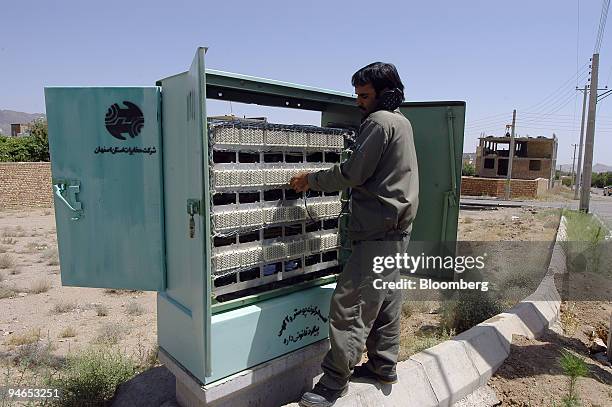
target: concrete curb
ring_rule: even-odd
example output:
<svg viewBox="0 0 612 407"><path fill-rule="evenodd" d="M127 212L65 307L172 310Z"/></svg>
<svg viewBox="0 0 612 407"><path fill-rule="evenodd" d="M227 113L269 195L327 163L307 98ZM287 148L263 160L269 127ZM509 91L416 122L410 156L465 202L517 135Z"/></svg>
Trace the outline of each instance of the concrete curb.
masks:
<svg viewBox="0 0 612 407"><path fill-rule="evenodd" d="M411 356L408 360L398 363L399 384L386 389L363 383L351 383L349 394L337 401L335 407L363 406L451 406L484 385L509 356L513 335L517 334L532 338L539 335L559 318L561 298L554 283L554 275L566 272L566 258L560 243L567 238L565 217L562 217L560 223L547 273L537 288L532 294L510 309L475 326L451 339Z"/></svg>

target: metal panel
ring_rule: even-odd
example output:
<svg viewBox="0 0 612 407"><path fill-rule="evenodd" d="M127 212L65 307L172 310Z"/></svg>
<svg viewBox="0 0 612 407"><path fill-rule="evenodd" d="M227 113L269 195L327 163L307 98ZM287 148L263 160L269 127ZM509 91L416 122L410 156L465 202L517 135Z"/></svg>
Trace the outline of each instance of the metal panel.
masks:
<svg viewBox="0 0 612 407"><path fill-rule="evenodd" d="M210 273L210 247L209 240L210 230L208 194L208 171L204 170L206 157L208 157L207 144L203 142L206 132L205 105L204 48L198 48L189 72L162 80L163 141L167 151L164 157L165 201L166 214L168 287L166 292L165 315L170 312L167 308L184 309L190 313L192 325L180 335L188 335L195 344L197 352L185 347L177 346L176 331L167 327L175 327L175 321L159 317L159 345L172 349L174 357L181 362L199 366L195 371L210 374L210 314L211 310ZM193 215L194 233L191 237L190 226L191 217L187 211L187 204L190 199L200 203L200 214Z"/></svg>
<svg viewBox="0 0 612 407"><path fill-rule="evenodd" d="M214 315L212 321L212 343L214 351L212 361L214 367L213 376L204 378L199 377L203 383L209 383L303 347L328 336L328 320L330 300L336 284L329 284L312 288L269 300L253 305Z"/></svg>
<svg viewBox="0 0 612 407"><path fill-rule="evenodd" d="M402 112L410 121L413 127L415 147L418 159L420 188L419 195L420 203L411 238L412 241L444 242L456 242L459 207L465 112L465 102L431 102L429 103L405 103L400 108Z"/></svg>
<svg viewBox="0 0 612 407"><path fill-rule="evenodd" d="M161 168L162 156L159 123L159 89L154 87L142 88L101 87L97 88L46 88L45 92L49 129L50 149L62 285L147 290L163 290L165 285L164 264L164 242Z"/></svg>

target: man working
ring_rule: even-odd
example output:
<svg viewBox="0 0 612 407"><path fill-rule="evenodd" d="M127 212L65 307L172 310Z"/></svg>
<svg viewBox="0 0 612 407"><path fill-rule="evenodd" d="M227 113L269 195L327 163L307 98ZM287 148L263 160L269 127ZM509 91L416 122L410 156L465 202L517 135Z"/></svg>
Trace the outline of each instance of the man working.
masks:
<svg viewBox="0 0 612 407"><path fill-rule="evenodd" d="M387 281L398 281L399 269L388 269L377 275L372 270L372 257L405 252L418 206L418 170L411 123L397 110L404 97L404 87L394 65L377 62L360 69L353 75L352 81L363 118L351 157L345 162L330 169L313 173L301 173L291 179L290 186L299 193L309 190L331 192L351 188L348 237L351 241L352 253L339 276L331 301L329 335L331 348L322 362L323 376L311 392L305 393L299 404L305 407L325 407L333 405L338 398L346 394L350 376L376 379L382 383L391 384L397 382L396 367L399 348L402 293L398 290L376 290L372 281L377 278ZM369 362L358 367L365 346Z"/></svg>

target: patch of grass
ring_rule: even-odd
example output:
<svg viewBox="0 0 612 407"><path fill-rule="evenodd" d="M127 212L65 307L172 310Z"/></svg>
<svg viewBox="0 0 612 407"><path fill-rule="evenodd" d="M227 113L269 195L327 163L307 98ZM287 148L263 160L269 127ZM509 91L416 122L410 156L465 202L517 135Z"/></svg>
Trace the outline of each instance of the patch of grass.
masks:
<svg viewBox="0 0 612 407"><path fill-rule="evenodd" d="M436 301L428 300L405 300L402 305L402 317L407 318L411 316L415 313L428 314L435 310L438 304Z"/></svg>
<svg viewBox="0 0 612 407"><path fill-rule="evenodd" d="M459 333L464 331L498 314L503 311L503 303L489 294L489 292L467 292L463 291L458 293L451 299L445 301L442 306L441 326L448 331L455 331Z"/></svg>
<svg viewBox="0 0 612 407"><path fill-rule="evenodd" d="M523 272L517 270L508 276L501 282L500 287L503 291L504 290L515 287L515 288L528 289L535 290L535 289L539 283L538 279L539 275L534 275L527 270L527 272L523 271Z"/></svg>
<svg viewBox="0 0 612 407"><path fill-rule="evenodd" d="M39 341L21 346L18 348L14 363L18 363L31 369L35 367L42 366L58 367L61 363L61 358L56 357L51 353L57 348L48 340L44 342Z"/></svg>
<svg viewBox="0 0 612 407"><path fill-rule="evenodd" d="M105 305L101 304L96 304L94 307L97 316L101 317L108 316L109 312L108 308Z"/></svg>
<svg viewBox="0 0 612 407"><path fill-rule="evenodd" d="M58 252L56 248L50 248L46 250L45 250L42 256L42 259L45 260L47 265L59 265L59 261Z"/></svg>
<svg viewBox="0 0 612 407"><path fill-rule="evenodd" d="M24 253L33 253L48 249L48 245L46 243L36 242L29 242L25 247Z"/></svg>
<svg viewBox="0 0 612 407"><path fill-rule="evenodd" d="M127 333L127 329L117 323L106 323L98 328L93 343L107 345L114 345L118 343L121 338Z"/></svg>
<svg viewBox="0 0 612 407"><path fill-rule="evenodd" d="M473 223L473 218L469 217L466 216L463 220L464 225L465 224L469 224Z"/></svg>
<svg viewBox="0 0 612 407"><path fill-rule="evenodd" d="M15 296L18 292L13 288L7 286L1 285L0 285L0 299L10 298Z"/></svg>
<svg viewBox="0 0 612 407"><path fill-rule="evenodd" d="M140 316L144 314L145 310L143 306L138 303L134 301L130 302L126 305L125 311L127 315L136 316Z"/></svg>
<svg viewBox="0 0 612 407"><path fill-rule="evenodd" d="M8 227L2 232L3 237L25 237L27 234L23 227L19 226L15 226L17 227Z"/></svg>
<svg viewBox="0 0 612 407"><path fill-rule="evenodd" d="M40 328L36 328L28 331L22 334L16 334L12 335L7 339L6 343L7 345L16 346L31 344L39 341L41 337Z"/></svg>
<svg viewBox="0 0 612 407"><path fill-rule="evenodd" d="M17 240L11 237L5 237L0 240L0 244L1 243L5 245L15 245L17 242Z"/></svg>
<svg viewBox="0 0 612 407"><path fill-rule="evenodd" d="M530 295L534 291L528 288L514 287L510 287L503 290L503 293L500 297L501 303L503 309L507 309L512 307Z"/></svg>
<svg viewBox="0 0 612 407"><path fill-rule="evenodd" d="M159 349L158 345L148 348L139 341L135 352L132 357L137 361L139 369L143 371L151 368L155 366L159 363L158 355Z"/></svg>
<svg viewBox="0 0 612 407"><path fill-rule="evenodd" d="M10 269L14 267L15 267L16 263L15 259L9 254L7 253L3 253L5 254L0 254L0 269Z"/></svg>
<svg viewBox="0 0 612 407"><path fill-rule="evenodd" d="M565 252L568 272L572 273L591 272L611 275L612 269L608 266L612 260L611 254L607 245L603 243L609 230L591 215L577 211L565 210L564 215L567 220L567 241L562 242L562 246Z"/></svg>
<svg viewBox="0 0 612 407"><path fill-rule="evenodd" d="M601 242L605 237L608 232L605 226L601 225L598 220L591 215L579 211L565 210L563 213L567 220L567 237L569 241L579 241L595 243Z"/></svg>
<svg viewBox="0 0 612 407"><path fill-rule="evenodd" d="M60 389L62 393L62 397L58 404L60 406L94 405L98 406L107 405L112 398L118 386L133 377L137 370L136 362L117 351L95 347L87 349L69 357L66 364L66 368L62 370L58 376L47 381L48 386Z"/></svg>
<svg viewBox="0 0 612 407"><path fill-rule="evenodd" d="M44 278L40 279L39 279L32 283L32 284L28 290L28 293L33 294L38 294L46 292L52 287L50 281Z"/></svg>
<svg viewBox="0 0 612 407"><path fill-rule="evenodd" d="M69 301L61 301L57 303L53 307L52 311L57 314L70 312L75 310L77 308L77 304L73 302Z"/></svg>
<svg viewBox="0 0 612 407"><path fill-rule="evenodd" d="M76 330L73 328L69 326L68 326L61 331L59 335L60 338L68 338L75 337L77 334Z"/></svg>
<svg viewBox="0 0 612 407"><path fill-rule="evenodd" d="M449 339L456 334L454 331L448 331L444 329L443 330L426 334L406 336L400 339L400 349L398 357L398 361L402 361L407 359L412 355L434 346Z"/></svg>

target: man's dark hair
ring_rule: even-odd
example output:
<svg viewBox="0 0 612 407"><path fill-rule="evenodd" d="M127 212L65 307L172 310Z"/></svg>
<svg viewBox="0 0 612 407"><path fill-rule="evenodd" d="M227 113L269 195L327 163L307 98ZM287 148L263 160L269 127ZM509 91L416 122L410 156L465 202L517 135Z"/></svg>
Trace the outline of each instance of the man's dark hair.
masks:
<svg viewBox="0 0 612 407"><path fill-rule="evenodd" d="M404 88L396 68L393 64L380 62L374 62L360 69L353 74L351 82L353 86L362 86L371 83L376 92L376 96L378 97L383 89L390 89L399 88L403 94Z"/></svg>

